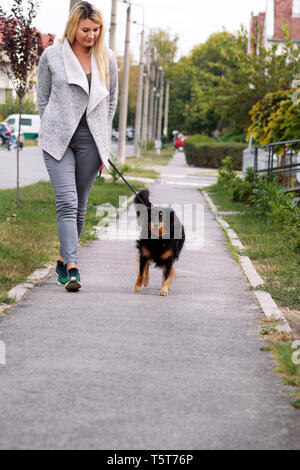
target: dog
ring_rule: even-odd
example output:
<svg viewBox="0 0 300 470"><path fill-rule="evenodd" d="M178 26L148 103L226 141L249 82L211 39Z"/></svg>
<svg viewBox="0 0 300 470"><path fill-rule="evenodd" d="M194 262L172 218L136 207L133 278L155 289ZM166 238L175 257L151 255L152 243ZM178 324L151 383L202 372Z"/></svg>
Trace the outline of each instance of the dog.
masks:
<svg viewBox="0 0 300 470"><path fill-rule="evenodd" d="M149 199L149 191L143 188L136 196L134 200L137 218L139 224L141 228L140 239L135 243L139 251L139 271L134 290L139 292L143 286L146 287L149 285L149 267L151 262L154 262L156 266L163 269L162 285L160 292L160 296L167 296L170 288L172 279L176 276L173 264L178 259L185 241L185 233L184 228L173 209L157 206L153 206Z"/></svg>

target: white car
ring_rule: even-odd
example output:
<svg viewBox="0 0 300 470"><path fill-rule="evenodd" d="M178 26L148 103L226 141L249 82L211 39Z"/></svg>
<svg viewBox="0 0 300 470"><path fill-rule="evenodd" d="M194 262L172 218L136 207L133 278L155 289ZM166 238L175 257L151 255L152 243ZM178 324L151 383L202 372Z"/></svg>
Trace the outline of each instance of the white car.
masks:
<svg viewBox="0 0 300 470"><path fill-rule="evenodd" d="M119 133L116 129L112 129L112 141L118 141L119 137Z"/></svg>
<svg viewBox="0 0 300 470"><path fill-rule="evenodd" d="M34 139L38 136L40 127L40 116L32 114L21 114L21 129L24 133L24 137L28 139ZM12 114L5 119L5 122L9 125L13 126L17 131L19 126L19 114Z"/></svg>

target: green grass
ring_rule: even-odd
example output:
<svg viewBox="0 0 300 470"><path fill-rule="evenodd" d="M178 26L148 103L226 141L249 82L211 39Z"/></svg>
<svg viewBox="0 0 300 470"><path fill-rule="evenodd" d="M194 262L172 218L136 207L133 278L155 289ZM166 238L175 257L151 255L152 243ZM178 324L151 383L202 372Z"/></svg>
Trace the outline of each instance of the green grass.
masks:
<svg viewBox="0 0 300 470"><path fill-rule="evenodd" d="M150 169L145 169L141 167L137 168L133 168L128 165L126 159L126 163L129 167L128 170L123 173L123 176L131 176L136 177L151 178L155 179L159 177L159 173L154 170ZM108 171L104 169L103 172L103 176L104 174L108 175L109 173Z"/></svg>
<svg viewBox="0 0 300 470"><path fill-rule="evenodd" d="M21 208L17 209L15 200L16 196L16 189L0 190L0 303L10 303L6 293L15 285L22 282L36 269L56 261L59 250L59 244L57 234L56 211L54 194L51 184L47 182L40 182L35 184L21 188L20 193ZM96 215L96 207L107 202L118 208L119 195L131 197L132 193L128 187L122 182L114 183L101 180L94 184L89 200L84 228L80 239L81 243L97 238L93 234L89 233L100 220ZM134 182L132 185L135 190L145 187L143 183Z"/></svg>
<svg viewBox="0 0 300 470"><path fill-rule="evenodd" d="M38 143L37 139L25 139L24 144L23 143L24 147L26 147L37 146L38 144Z"/></svg>
<svg viewBox="0 0 300 470"><path fill-rule="evenodd" d="M299 354L295 358L296 350L292 348L292 343L288 342L278 342L272 345L272 351L279 365L277 371L284 376L284 384L296 387L295 388L295 394L296 400L291 403L295 408L300 408L300 365L295 363L299 357Z"/></svg>
<svg viewBox="0 0 300 470"><path fill-rule="evenodd" d="M140 159L134 156L126 157L126 164L135 166L140 167L157 165L159 166L163 166L167 165L173 156L175 151L173 147L169 146L168 148L162 150L160 155L157 154L155 150L151 151L142 151Z"/></svg>
<svg viewBox="0 0 300 470"><path fill-rule="evenodd" d="M242 243L245 247L243 254L250 257L259 273L265 282L264 289L268 291L280 307L298 310L300 310L300 255L295 252L287 237L283 232L281 225L269 223L267 219L257 216L252 207L240 202L231 201L227 194L223 190L222 186L217 184L206 189L217 207L221 211L231 211L244 212L244 214L228 215L224 215L223 217L237 233Z"/></svg>

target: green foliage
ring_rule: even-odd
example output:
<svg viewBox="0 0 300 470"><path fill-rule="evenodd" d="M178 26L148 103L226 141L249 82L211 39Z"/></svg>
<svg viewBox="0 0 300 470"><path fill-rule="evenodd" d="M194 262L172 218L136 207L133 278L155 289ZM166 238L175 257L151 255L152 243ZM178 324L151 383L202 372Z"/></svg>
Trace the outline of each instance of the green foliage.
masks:
<svg viewBox="0 0 300 470"><path fill-rule="evenodd" d="M187 163L193 166L213 168L220 168L223 159L230 154L233 160L234 168L238 170L242 170L242 153L246 146L238 143L230 143L216 142L208 137L200 135L187 138L185 141L185 152Z"/></svg>
<svg viewBox="0 0 300 470"><path fill-rule="evenodd" d="M234 165L231 157L227 157L222 161L222 165L219 171L218 184L222 185L232 201L246 202L252 205L259 216L266 218L272 223L281 225L296 252L300 251L300 210L299 199L295 197L295 193L285 192L285 188L279 184L277 178L272 176L264 175L260 177L255 176L252 168L248 168L245 180L239 178L234 170Z"/></svg>
<svg viewBox="0 0 300 470"><path fill-rule="evenodd" d="M222 162L222 166L218 170L219 177L218 178L218 183L221 183L228 194L231 200L236 201L247 202L252 192L253 182L253 172L250 168L247 174L247 177L244 181L242 178L238 177L234 169L234 165L231 157L227 156Z"/></svg>
<svg viewBox="0 0 300 470"><path fill-rule="evenodd" d="M179 36L176 33L174 37L172 37L169 31L164 29L156 28L158 29L152 29L150 35L150 39L152 46L155 46L157 53L157 65L165 68L163 69L168 69L174 62L178 47Z"/></svg>
<svg viewBox="0 0 300 470"><path fill-rule="evenodd" d="M279 51L277 44L268 50L261 44L259 54L247 54L248 32L243 28L235 35L225 31L211 35L206 42L195 47L188 57L184 57L170 68L170 76L172 83L170 106L170 124L173 129L181 129L183 133L192 134L202 132L210 133L214 130L228 128L243 139L251 123L250 111L256 103L263 99L266 94L290 89L300 70L300 46L291 42L287 28L283 25L284 41L284 47ZM296 108L286 121L286 133L291 126L295 137L299 128L299 108L297 122L293 127L293 119ZM233 135L229 139L236 140ZM281 120L281 115L276 117Z"/></svg>
<svg viewBox="0 0 300 470"><path fill-rule="evenodd" d="M283 342L278 342L273 345L273 349L275 357L276 357L280 364L280 371L295 379L296 380L300 378L300 364L294 364L292 359L294 351L291 343Z"/></svg>
<svg viewBox="0 0 300 470"><path fill-rule="evenodd" d="M0 104L0 117L1 115L0 121L5 120L9 115L14 114L19 114L19 100L18 96L14 99L11 91L7 91L6 96L5 103ZM31 97L27 95L23 98L22 103L22 114L37 114L36 104Z"/></svg>
<svg viewBox="0 0 300 470"><path fill-rule="evenodd" d="M129 170L129 166L127 165L126 164L121 167L118 167L116 163L117 163L117 157L112 154L111 155L111 159L114 165L118 170L122 176L123 176L125 172ZM120 178L120 177L116 170L112 167L110 171L111 172L109 172L113 179L113 183L116 183Z"/></svg>
<svg viewBox="0 0 300 470"><path fill-rule="evenodd" d="M222 136L221 141L224 142L231 142L246 143L246 133L244 132L245 133L235 134L237 133L233 130L229 130Z"/></svg>
<svg viewBox="0 0 300 470"><path fill-rule="evenodd" d="M254 106L250 112L252 119L252 123L249 129L249 133L263 146L272 142L278 142L288 140L293 140L299 138L300 116L300 109L296 98L295 105L292 98L298 94L297 90L284 90L268 94ZM300 150L300 143L291 145L295 150ZM284 150L282 146L277 152L282 154Z"/></svg>
<svg viewBox="0 0 300 470"><path fill-rule="evenodd" d="M150 139L152 140L147 139L146 147L145 149L146 151L150 151L154 150L155 146L154 140Z"/></svg>

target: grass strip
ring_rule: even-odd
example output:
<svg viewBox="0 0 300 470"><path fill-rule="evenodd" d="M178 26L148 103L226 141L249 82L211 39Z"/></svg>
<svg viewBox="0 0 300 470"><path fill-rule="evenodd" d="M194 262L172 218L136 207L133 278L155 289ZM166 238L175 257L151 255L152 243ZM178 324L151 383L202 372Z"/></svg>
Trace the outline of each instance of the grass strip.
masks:
<svg viewBox="0 0 300 470"><path fill-rule="evenodd" d="M50 182L41 182L20 188L21 207L17 210L16 203L16 189L0 190L0 304L10 303L7 293L12 287L24 281L33 271L56 261L59 251L59 243L57 235L56 209L53 191ZM89 200L84 228L80 240L82 244L97 237L90 233L102 218L96 216L96 209L98 205L109 203L115 207L119 206L119 196L129 196L133 194L124 182L111 183L102 179L94 184ZM136 191L145 186L144 183L133 182L132 186Z"/></svg>
<svg viewBox="0 0 300 470"><path fill-rule="evenodd" d="M161 150L161 154L157 154L155 150L147 151L142 150L140 158L133 156L126 158L126 164L138 167L153 166L157 165L158 166L166 166L169 162L173 156L175 151L173 146L169 146L166 148Z"/></svg>
<svg viewBox="0 0 300 470"><path fill-rule="evenodd" d="M261 276L265 282L264 289L270 293L279 306L294 311L300 311L300 255L295 252L291 244L284 233L280 224L270 223L268 219L259 217L251 206L241 202L235 202L231 200L220 184L216 184L206 189L219 211L230 212L228 211L241 212L241 214L229 215L222 215L223 219L229 223L231 227L238 235L242 243L246 248L243 252L244 256L249 256Z"/></svg>

